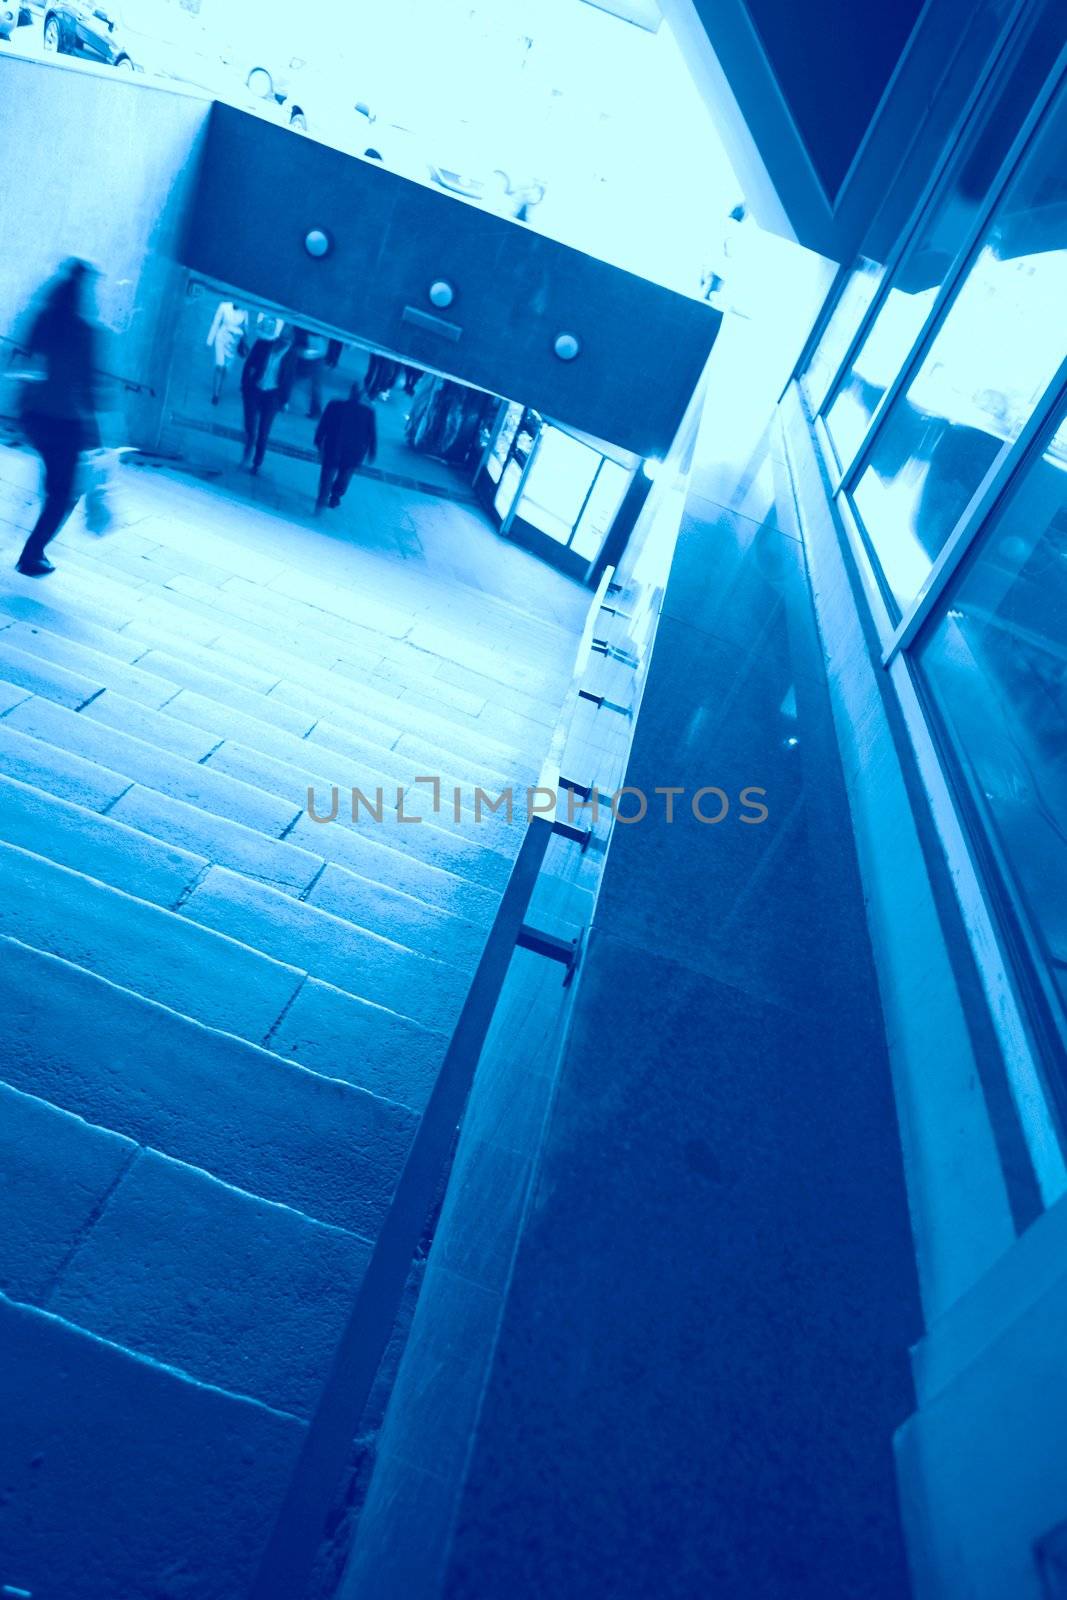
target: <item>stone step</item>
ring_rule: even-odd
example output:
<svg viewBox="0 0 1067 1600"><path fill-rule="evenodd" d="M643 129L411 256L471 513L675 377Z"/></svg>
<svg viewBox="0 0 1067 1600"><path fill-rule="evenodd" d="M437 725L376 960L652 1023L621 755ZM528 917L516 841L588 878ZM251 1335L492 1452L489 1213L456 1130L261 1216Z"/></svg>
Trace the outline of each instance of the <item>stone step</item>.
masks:
<svg viewBox="0 0 1067 1600"><path fill-rule="evenodd" d="M552 729L566 676L546 673L540 697L500 688L499 684L456 663L406 646L396 646L392 656L369 654L354 661L323 655L321 633L315 633L314 660L308 658L305 636L288 633L282 637L248 623L245 632L220 634L217 619L209 624L183 613L177 620L187 635L169 631L176 623L164 600L139 603L135 599L116 609L103 609L79 592L65 594L66 613L20 592L6 595L0 585L0 612L130 661L160 645L171 655L183 656L246 687L261 687L264 675L313 688L319 696L348 704L351 691L330 681L354 678L402 704L409 698L421 709L431 709L449 700L461 714L484 702L491 691L512 697L497 708L495 701L486 708L492 715L521 718L496 730L523 747L544 737L538 728ZM131 649L131 636L144 641L144 650Z"/></svg>
<svg viewBox="0 0 1067 1600"><path fill-rule="evenodd" d="M103 811L143 833L297 895L307 890L324 869L323 857L132 782L128 777L0 723L0 773L49 794L94 811ZM480 900L474 909L481 915L484 909Z"/></svg>
<svg viewBox="0 0 1067 1600"><path fill-rule="evenodd" d="M323 610L295 604L291 598L272 589L235 579L218 589L203 585L181 583L178 592L195 595L217 610L233 609L234 614L270 630L301 623L307 629L302 638L294 639L302 657L304 640L314 638L316 659L321 659L323 638L334 640L342 652L338 665L348 667L347 674L364 682L375 670L375 653L381 663L395 666L419 661L448 662L457 667L474 665L494 683L499 683L543 697L547 689L557 700L569 678L575 639L568 631L553 628L539 644L546 657L545 669L512 662L514 633L504 632L490 649L474 646L474 655L463 628L470 629L469 614L454 634L441 629L435 640L443 651L436 655L410 647L407 642L368 632L359 641L354 659L346 661L347 635L335 631L336 620ZM431 676L408 682L405 696L413 701L413 712L439 716L448 693L444 680ZM462 699L451 699L452 708L463 716L482 717L486 696L464 686L452 684L462 692ZM506 748L513 747L513 731L506 719L495 733L486 721L484 733ZM368 685L368 692L395 699L396 689ZM375 715L386 715L388 703L379 703ZM432 729L426 735L441 742Z"/></svg>
<svg viewBox="0 0 1067 1600"><path fill-rule="evenodd" d="M209 673L175 657L162 657L160 652L147 652L156 659L143 667L132 666L89 646L54 634L36 625L14 623L0 634L0 671L6 640L18 641L18 647L80 674L87 680L157 708L174 698L182 687L189 687L189 678L195 679L198 688L223 704L258 715L300 735L308 731L315 718L281 702L271 702L262 692L224 681L217 673ZM179 675L167 678L160 667L168 662ZM124 691L127 683L135 685L128 696Z"/></svg>
<svg viewBox="0 0 1067 1600"><path fill-rule="evenodd" d="M25 699L29 698L32 691L12 684L0 679L0 716Z"/></svg>
<svg viewBox="0 0 1067 1600"><path fill-rule="evenodd" d="M261 719L243 713L184 689L166 707L166 715L192 723L198 730L214 732L216 739L230 738L267 755L298 765L310 761L323 770L348 773L350 783L364 774L369 787L381 777L384 785L401 784L407 792L416 777L426 772L440 777L443 789L461 788L469 810L473 803L473 792L452 765L440 766L439 755L430 758L430 767L421 753L400 753L331 723L320 723L306 736L300 737ZM103 719L112 714L102 702L92 714ZM503 787L508 780L501 774L493 774L493 781Z"/></svg>
<svg viewBox="0 0 1067 1600"><path fill-rule="evenodd" d="M0 773L0 838L56 862L160 906L175 907L204 876L219 854L208 829L200 829L200 842L211 850L211 857L181 848L170 840L206 815L195 811L174 829L174 810L155 822L158 834L131 827L111 813L108 817ZM332 932L334 918L382 938L370 948L402 946L470 973L481 954L486 931L468 920L435 909L414 898L309 857L304 881L282 887L290 896L316 880L308 904L331 914L325 924ZM334 954L330 955L331 971L310 970L343 988L346 984L332 977ZM270 899L270 912L285 920L285 908ZM324 943L351 953L346 939ZM254 889L262 884L262 873L250 880ZM213 818L232 835L235 827ZM291 845L279 849L302 857ZM270 950L270 944L258 943L259 949ZM0 738L0 767L4 744Z"/></svg>
<svg viewBox="0 0 1067 1600"><path fill-rule="evenodd" d="M328 830L310 823L306 847L268 837L246 826L136 784L127 777L18 731L0 720L0 773L90 810L103 811L139 831L297 896L307 893L323 873L325 859L314 847ZM494 919L498 898L495 893L364 839L343 853L342 865L362 881L348 884L348 892L366 908L374 908L379 921L366 927L390 937L388 918L394 908L409 929L419 922L419 906L432 915L469 924L468 935L476 944Z"/></svg>
<svg viewBox="0 0 1067 1600"><path fill-rule="evenodd" d="M5 1420L0 1432L0 1581L12 1592L47 1600L153 1600L183 1592L227 1600L247 1593L305 1434L303 1422L291 1416L194 1380L77 1328L59 1317L0 1297L0 1414Z"/></svg>
<svg viewBox="0 0 1067 1600"><path fill-rule="evenodd" d="M241 1190L0 1083L0 1287L6 1295L60 1315L77 1326L196 1378L298 1416L307 1416L314 1404L370 1253L367 1240Z"/></svg>
<svg viewBox="0 0 1067 1600"><path fill-rule="evenodd" d="M131 786L131 780L126 776L15 730L6 719L0 720L0 773L43 791L93 810L108 810ZM28 697L22 704L33 704L33 697Z"/></svg>
<svg viewBox="0 0 1067 1600"><path fill-rule="evenodd" d="M120 615L88 607L88 615L82 615L83 608L63 609L19 592L11 593L0 588L0 629L13 635L16 629L28 628L91 649L125 663L134 664L151 649L161 649L205 666L212 661L217 663L219 672L232 681L253 689L269 689L283 675L281 671L273 674L266 668L177 632L168 632L160 624L149 630L150 638L141 637Z"/></svg>
<svg viewBox="0 0 1067 1600"><path fill-rule="evenodd" d="M57 864L82 873L161 907L175 907L207 873L209 866L207 859L145 835L111 818L0 775L0 840L46 857Z"/></svg>
<svg viewBox="0 0 1067 1600"><path fill-rule="evenodd" d="M295 795L306 811L309 789L313 790L315 815L324 818L333 815L332 788L337 790L337 819L318 825L348 828L369 835L389 848L502 892L522 839L514 826L506 836L499 823L475 823L473 814L456 823L444 806L435 814L431 787L413 784L404 799L402 813L398 812L397 788L384 779L379 785L361 769L355 776L363 799L357 801L354 820L350 780L346 787L344 767L339 773L336 763L323 772L306 761L298 765L278 761L227 739L205 758L204 766L279 796Z"/></svg>
<svg viewBox="0 0 1067 1600"><path fill-rule="evenodd" d="M428 905L424 901L335 865L327 865L305 895L307 901L370 930L399 940L411 948L453 964L470 974L477 964L485 944L486 928L468 916L460 916Z"/></svg>
<svg viewBox="0 0 1067 1600"><path fill-rule="evenodd" d="M11 622L0 634L0 672L8 652L19 652L38 659L41 664L62 668L97 686L97 690L116 687L128 699L157 709L177 693L181 685L167 680L151 670L146 670L89 646L24 622Z"/></svg>
<svg viewBox="0 0 1067 1600"><path fill-rule="evenodd" d="M40 950L48 951L207 1025L303 1061L314 1056L315 1069L371 1089L403 1104L421 1104L448 1040L402 1015L309 977L302 969L276 960L225 936L10 845L0 845L0 931ZM274 1033L300 995L300 1038L289 1028L276 1046Z"/></svg>
<svg viewBox="0 0 1067 1600"><path fill-rule="evenodd" d="M178 701L180 688L196 694L201 704L212 701L220 707L215 720L228 724L234 712L302 738L320 721L327 721L384 749L393 746L402 732L425 743L426 717L407 708L401 713L398 701L388 701L394 721L385 722L361 709L368 696L360 690L330 698L331 684L313 688L278 681L270 694L232 682L214 662L210 669L189 659L149 649L136 667L89 646L51 632L37 624L12 622L0 634L0 675L69 706L86 702L106 687L151 708ZM466 780L468 793L478 781L506 782L506 772L516 781L533 767L530 761L513 754L500 766L499 748L461 728L453 740L441 718L431 718L434 729L450 742L434 746L435 773L470 762L477 776ZM64 679L51 694L47 687L37 688L33 666L22 656L40 656L50 667L81 675L68 685ZM362 706L357 712L351 705L357 698ZM4 668L9 656L14 663L9 671ZM127 681L132 694L124 695Z"/></svg>
<svg viewBox="0 0 1067 1600"><path fill-rule="evenodd" d="M316 790L316 810L328 812L332 786L344 792L344 804L339 803L338 825L351 825L351 787L361 788L371 806L377 807L377 789L382 790L382 821L378 822L361 806L360 827L374 830L383 844L491 887L502 888L521 842L525 814L520 805L512 822L483 810L482 821L476 821L473 805L455 821L449 791L443 790L440 812L434 813L432 788L415 782L415 763L407 759L406 782L389 773L358 766L340 752L283 734L247 717L225 735L221 731L238 719L216 705L217 719L210 715L213 702L177 700L160 713L127 702L114 690L99 693L84 709L91 722L103 724L122 739L131 738L249 785L253 789L305 808L309 786ZM70 735L78 750L105 765L124 760L121 743L113 756L107 741L73 729ZM422 816L421 825L397 820L397 789L405 793L404 816ZM20 713L26 723L10 718L9 726L43 726L29 707ZM204 721L218 720L218 732L209 731L185 720L181 712ZM284 758L264 752L263 744L285 752ZM259 740L256 746L244 745L241 733Z"/></svg>
<svg viewBox="0 0 1067 1600"><path fill-rule="evenodd" d="M72 710L77 710L102 691L102 685L88 678L34 654L27 653L5 642L5 635L0 632L0 674L6 682L30 695L41 695Z"/></svg>
<svg viewBox="0 0 1067 1600"><path fill-rule="evenodd" d="M158 641L159 626L113 619L111 627L101 627L95 621L83 622L20 593L8 596L0 593L0 612L45 633L55 633L113 655L119 660L134 661ZM294 745L298 737L257 718L228 709L206 708L204 698L183 691L178 706L170 706L174 714L186 715L185 706L195 701L199 725L235 735L254 748L263 748L258 739L272 733ZM344 662L318 666L279 651L275 644L256 646L252 641L230 636L232 651L246 650L252 642L252 660L266 670L260 676L317 686L330 677L330 668L354 671ZM253 672L239 655L219 649L219 641L212 647L171 634L165 636L168 653L187 656L199 666L212 666L227 679L253 686ZM433 658L425 658L430 665L417 674L387 662L389 676L375 680L381 688L397 697L400 705L412 679L424 687L432 685L432 694L451 692L445 679L431 676ZM376 771L393 772L401 779L409 777L415 764L412 759L398 759L385 745L366 739L366 761ZM546 724L553 727L557 710L532 702ZM439 773L444 786L450 789L461 784L456 771ZM504 783L504 775L492 772L492 781ZM248 731L249 727L259 730L258 738ZM140 639L133 636L133 629L139 630ZM489 680L480 680L484 691ZM268 753L282 753L267 746Z"/></svg>
<svg viewBox="0 0 1067 1600"><path fill-rule="evenodd" d="M336 988L441 1031L450 1033L469 989L469 976L458 966L421 955L390 938L381 937L324 910L219 867L212 867L181 906L181 915L280 960L293 964Z"/></svg>
<svg viewBox="0 0 1067 1600"><path fill-rule="evenodd" d="M437 710L406 700L402 714L395 696L327 671L315 685L277 680L267 694L229 681L213 666L201 666L189 658L150 649L141 657L137 673L147 680L146 694L166 694L166 684L184 687L303 735L317 721L327 718L344 726L354 723L387 746L395 742L401 721L404 731L489 770L521 777L535 772L540 751L527 752L514 743L478 731L458 712L456 722L450 719L447 706ZM51 658L110 686L118 686L91 648L68 640L65 648L53 646ZM15 623L9 631L31 630L29 624ZM160 688L154 688L152 678L159 678ZM260 680L265 683L271 675L265 672ZM24 636L21 647L31 648Z"/></svg>
<svg viewBox="0 0 1067 1600"><path fill-rule="evenodd" d="M218 624L200 624L184 613L180 619L183 632L170 631L164 626L165 600L148 617L138 615L148 607L142 604L131 619L126 614L131 607L115 610L89 603L82 596L72 597L65 608L5 587L0 576L0 627L4 618L32 625L132 663L154 647L206 667L213 663L222 675L247 687L269 688L281 678L313 686L339 665L369 672L378 688L395 681L399 685L424 689L435 682L433 659L415 653L407 668L375 652L357 663L319 654L309 661L304 636L288 635L258 640L251 633L241 634L220 631ZM440 678L441 690L456 689L466 703L487 698L487 680L481 680L474 691L457 679Z"/></svg>
<svg viewBox="0 0 1067 1600"><path fill-rule="evenodd" d="M0 776L0 839L156 905L178 910L178 914L365 999L443 1030L451 1027L466 994L467 981L459 967L417 953L394 938L370 932L315 905L306 904L122 824Z"/></svg>
<svg viewBox="0 0 1067 1600"><path fill-rule="evenodd" d="M15 846L0 844L0 931L41 950L58 955L198 1020L259 1045L265 1041L305 980L301 969L278 962L232 940L199 927L174 914Z"/></svg>
<svg viewBox="0 0 1067 1600"><path fill-rule="evenodd" d="M3 1077L18 1089L207 1172L250 1193L295 1208L316 1219L372 1238L380 1225L415 1127L411 1111L342 1081L326 1077L194 1021L73 964L9 938L0 938L0 1002L4 1018Z"/></svg>
<svg viewBox="0 0 1067 1600"><path fill-rule="evenodd" d="M506 743L445 714L422 709L412 701L398 702L396 698L371 688L366 682L346 682L332 673L328 677L346 685L347 693L336 692L333 682L312 687L282 680L266 698L309 713L317 723L323 721L349 728L357 734L364 731L384 743L391 732L393 747L402 732L451 757L452 768L459 762L497 774L504 774L516 781L536 772L541 750L525 750L517 743Z"/></svg>
<svg viewBox="0 0 1067 1600"><path fill-rule="evenodd" d="M278 838L287 833L302 809L299 797L289 802L162 748L37 697L21 703L5 716L2 724L127 777L147 787L222 817L238 820L269 837Z"/></svg>
<svg viewBox="0 0 1067 1600"><path fill-rule="evenodd" d="M517 688L540 688L541 670L509 649L519 631L536 640L539 651L547 656L554 648L560 650L567 677L577 637L555 624L535 623L533 635L523 626L522 617L511 608L497 620L492 618L492 598L480 592L473 598L467 589L451 609L457 620L454 629L444 624L450 610L447 592L434 591L403 635L388 636L371 623L359 630L325 608L332 597L319 591L322 604L314 606L281 590L276 579L268 587L235 577L218 590L180 580L181 591L213 606L231 608L268 626L280 620L307 627L311 634L336 637L367 652L376 642L384 643L386 653L402 656L413 649L480 670L495 680Z"/></svg>

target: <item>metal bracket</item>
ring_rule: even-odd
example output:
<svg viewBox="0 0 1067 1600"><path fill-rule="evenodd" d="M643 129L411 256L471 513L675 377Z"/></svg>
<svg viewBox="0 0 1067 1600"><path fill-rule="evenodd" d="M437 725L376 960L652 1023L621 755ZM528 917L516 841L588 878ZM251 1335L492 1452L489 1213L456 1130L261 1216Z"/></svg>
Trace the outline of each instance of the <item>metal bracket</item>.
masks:
<svg viewBox="0 0 1067 1600"><path fill-rule="evenodd" d="M574 939L565 939L538 929L525 922L520 928L516 941L517 946L541 955L558 962L566 967L564 987L570 984L577 966L583 942L584 930Z"/></svg>
<svg viewBox="0 0 1067 1600"><path fill-rule="evenodd" d="M578 691L578 698L588 700L600 708L616 712L623 715L629 715L628 708L610 701L605 698L585 689Z"/></svg>
<svg viewBox="0 0 1067 1600"><path fill-rule="evenodd" d="M558 820L553 820L552 827L553 834L579 844L583 854L586 850L593 836L592 829L581 829L569 823Z"/></svg>

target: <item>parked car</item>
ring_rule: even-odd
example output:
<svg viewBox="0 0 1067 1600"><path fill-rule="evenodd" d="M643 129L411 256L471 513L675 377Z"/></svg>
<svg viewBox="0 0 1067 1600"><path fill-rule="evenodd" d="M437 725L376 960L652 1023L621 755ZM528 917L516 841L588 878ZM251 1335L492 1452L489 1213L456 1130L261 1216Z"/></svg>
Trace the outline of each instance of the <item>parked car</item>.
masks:
<svg viewBox="0 0 1067 1600"><path fill-rule="evenodd" d="M518 171L513 163L492 167L487 164L479 136L473 128L464 128L443 139L444 160L431 157L429 164L432 181L440 187L502 215L525 220L529 211L543 199L546 186L542 180Z"/></svg>
<svg viewBox="0 0 1067 1600"><path fill-rule="evenodd" d="M22 7L19 0L0 0L0 39L10 40L13 33L20 23Z"/></svg>
<svg viewBox="0 0 1067 1600"><path fill-rule="evenodd" d="M134 64L113 16L103 9L81 0L47 0L44 5L35 0L32 9L42 16L42 48L46 53L65 54L131 71Z"/></svg>

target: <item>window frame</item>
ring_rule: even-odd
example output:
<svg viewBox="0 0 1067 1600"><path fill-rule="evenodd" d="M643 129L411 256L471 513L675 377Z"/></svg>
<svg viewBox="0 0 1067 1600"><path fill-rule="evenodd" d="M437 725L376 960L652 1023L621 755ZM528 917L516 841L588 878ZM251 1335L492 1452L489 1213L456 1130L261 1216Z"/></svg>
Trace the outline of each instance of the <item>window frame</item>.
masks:
<svg viewBox="0 0 1067 1600"><path fill-rule="evenodd" d="M914 600L903 610L888 586L873 542L854 498L854 488L878 445L895 399L906 391L928 355L969 274L990 221L1040 133L1043 119L1061 93L1067 97L1067 48L1065 44L997 174L997 178L976 215L974 225L950 269L919 336L872 417L864 440L847 469L839 473L833 490L838 503L847 504L850 525L858 531L867 561L873 568L889 630L884 663L912 637L960 561L1036 433L1040 433L1049 408L1055 405L1064 370L1061 365L1017 439L1004 444L956 521ZM817 432L822 449L824 439L833 447L823 417Z"/></svg>
<svg viewBox="0 0 1067 1600"><path fill-rule="evenodd" d="M983 76L910 221L892 255L877 292L820 404L818 416L835 471L836 486L850 492L872 451L893 401L907 387L927 352L962 283L1001 195L1027 150L1050 100L1054 97L1067 69L1067 45L1061 52L1000 165L983 202L926 315L919 334L895 379L885 390L869 421L863 438L847 460L843 460L825 420L847 379L854 361L894 287L895 273L924 221L940 204L958 162L966 161L987 127L987 118L972 119L980 99L994 99L1016 65L1019 53L1025 46L1032 7L1025 5L1011 18L989 71Z"/></svg>
<svg viewBox="0 0 1067 1600"><path fill-rule="evenodd" d="M849 269L841 268L818 318L793 372L809 419L820 419L831 403L892 286L892 278L928 210L937 202L956 160L965 156L987 125L978 115L984 99L995 96L1000 83L1013 69L1019 51L1025 48L1029 28L1038 18L1042 0L1015 0L985 63L931 161L930 172L885 259L879 283L850 338L837 368L831 369L817 397L804 381L846 288L858 269L859 255ZM826 462L841 471L832 445ZM956 57L945 70L952 71Z"/></svg>
<svg viewBox="0 0 1067 1600"><path fill-rule="evenodd" d="M928 353L976 257L990 220L1025 157L1057 95L1067 93L1067 48L1064 44L1012 142L895 382L887 388L850 463L843 469L824 420L893 284L893 275L929 208L938 205L958 159L964 159L986 126L986 118L954 133L867 310L816 412L807 406L798 374L796 388L829 483L830 500L839 521L880 646L878 664L888 675L913 760L949 869L1042 1200L1046 1208L1067 1192L1067 1087L1048 1069L1062 1051L1056 1020L1059 1010L1049 1004L1049 978L1035 963L1027 912L1019 906L1012 878L999 864L995 842L981 820L912 648L979 536L1004 510L1028 466L1045 447L1052 422L1067 404L1067 358L1061 363L1017 438L1004 444L958 518L916 597L903 611L892 596L851 491L871 457L896 397L906 390ZM1023 4L1013 15L966 116L973 117L975 98L995 95L1018 58L1034 8Z"/></svg>
<svg viewBox="0 0 1067 1600"><path fill-rule="evenodd" d="M945 722L926 681L917 654L897 650L887 665L899 694L904 678L915 709L912 719L904 716L914 747L918 725L931 746L960 831L967 844L995 938L1021 998L1021 1013L1027 1017L1026 1030L1034 1040L1034 1068L1042 1087L1049 1125L1055 1132L1063 1175L1061 1189L1067 1189L1067 1075L1051 1076L1045 1064L1064 1054L1067 1010L1054 988L1045 964L1035 946L1040 942L1000 845L983 820L971 784L955 752ZM1054 403L1044 408L1043 423L1017 451L1013 470L981 518L980 530L983 534L1009 509L1012 498L1024 483L1028 469L1042 456L1055 430L1067 420L1067 359L1060 370L1061 384ZM931 603L910 642L918 643L923 624L933 621ZM1023 1086L1028 1105L1036 1103L1032 1080Z"/></svg>

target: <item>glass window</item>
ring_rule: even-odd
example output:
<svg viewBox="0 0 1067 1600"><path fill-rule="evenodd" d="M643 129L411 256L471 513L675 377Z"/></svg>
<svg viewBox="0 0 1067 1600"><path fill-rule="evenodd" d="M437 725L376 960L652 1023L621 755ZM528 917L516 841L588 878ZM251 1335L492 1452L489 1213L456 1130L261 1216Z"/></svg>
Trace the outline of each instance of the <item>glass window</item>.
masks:
<svg viewBox="0 0 1067 1600"><path fill-rule="evenodd" d="M622 502L633 476L632 472L618 463L604 458L593 488L574 534L571 547L578 556L590 560L598 555Z"/></svg>
<svg viewBox="0 0 1067 1600"><path fill-rule="evenodd" d="M1059 29L1046 23L1035 30L983 116L981 134L962 147L935 202L926 210L895 271L891 288L826 413L826 426L843 469L851 463L867 432L873 413L918 339L952 263L966 243L981 206L1021 126L1026 109L1031 106L1054 63L1060 46Z"/></svg>
<svg viewBox="0 0 1067 1600"><path fill-rule="evenodd" d="M516 511L527 523L563 544L567 544L591 488L602 458L598 452L551 426L545 426L541 433L535 458L531 467Z"/></svg>
<svg viewBox="0 0 1067 1600"><path fill-rule="evenodd" d="M1067 420L1042 454L1029 468L1003 514L990 524L921 635L916 650L917 666L1036 961L1057 1025L1062 1028L1067 1010Z"/></svg>
<svg viewBox="0 0 1067 1600"><path fill-rule="evenodd" d="M862 257L857 263L839 297L810 363L801 380L803 390L813 411L819 408L854 336L874 299L884 274L884 266Z"/></svg>
<svg viewBox="0 0 1067 1600"><path fill-rule="evenodd" d="M501 481L494 497L494 510L501 520L505 521L511 509L522 480L522 468L516 460L510 460L504 469Z"/></svg>
<svg viewBox="0 0 1067 1600"><path fill-rule="evenodd" d="M1067 98L1061 93L992 217L968 270L914 379L895 402L854 491L855 504L887 582L902 610L914 599L969 500L1004 447L1016 439L1057 371L1067 349L1067 204Z"/></svg>

